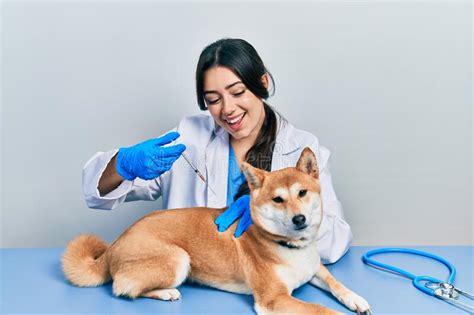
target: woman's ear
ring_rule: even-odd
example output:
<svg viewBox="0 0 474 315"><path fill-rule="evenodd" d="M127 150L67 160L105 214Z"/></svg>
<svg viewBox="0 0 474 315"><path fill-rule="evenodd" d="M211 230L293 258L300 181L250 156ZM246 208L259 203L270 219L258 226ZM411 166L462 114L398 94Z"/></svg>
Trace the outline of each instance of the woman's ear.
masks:
<svg viewBox="0 0 474 315"><path fill-rule="evenodd" d="M268 74L266 73L263 75L262 75L261 79L264 86L268 91Z"/></svg>

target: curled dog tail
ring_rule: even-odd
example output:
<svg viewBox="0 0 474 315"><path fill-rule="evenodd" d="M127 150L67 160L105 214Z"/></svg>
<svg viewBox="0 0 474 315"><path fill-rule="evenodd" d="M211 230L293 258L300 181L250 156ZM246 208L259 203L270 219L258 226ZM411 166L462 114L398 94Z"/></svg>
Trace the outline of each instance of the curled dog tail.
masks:
<svg viewBox="0 0 474 315"><path fill-rule="evenodd" d="M62 258L62 266L63 272L67 279L76 286L85 287L92 287L101 285L107 282L111 279L106 252L108 245L103 241L93 235L81 235L69 242Z"/></svg>

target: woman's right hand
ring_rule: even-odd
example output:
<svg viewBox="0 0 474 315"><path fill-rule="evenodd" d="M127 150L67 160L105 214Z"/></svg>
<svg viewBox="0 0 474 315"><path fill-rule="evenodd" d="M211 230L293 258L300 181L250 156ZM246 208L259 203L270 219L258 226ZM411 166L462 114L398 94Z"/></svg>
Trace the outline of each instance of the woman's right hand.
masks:
<svg viewBox="0 0 474 315"><path fill-rule="evenodd" d="M130 147L123 147L119 149L116 162L116 170L119 175L128 180L133 180L137 177L146 180L157 178L162 174L171 169L172 165L180 156L187 146L180 144L164 147L163 146L172 142L181 135L177 132L171 132L161 137L148 140Z"/></svg>

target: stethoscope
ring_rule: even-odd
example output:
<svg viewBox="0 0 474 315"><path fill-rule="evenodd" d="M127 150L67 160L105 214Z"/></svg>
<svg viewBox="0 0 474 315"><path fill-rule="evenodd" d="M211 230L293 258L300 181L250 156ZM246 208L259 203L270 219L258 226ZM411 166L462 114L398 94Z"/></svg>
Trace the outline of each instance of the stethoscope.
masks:
<svg viewBox="0 0 474 315"><path fill-rule="evenodd" d="M404 248L381 248L379 249L372 250L363 255L362 259L364 263L391 272L404 276L412 280L414 286L421 291L429 295L436 297L456 306L470 312L474 312L474 307L464 303L458 300L461 295L473 300L474 300L474 296L454 286L456 271L455 267L450 262L443 258L427 252ZM443 263L449 270L450 274L446 282L429 276L417 276L397 267L382 263L369 258L374 255L383 254L386 253L402 253L413 254L426 257Z"/></svg>

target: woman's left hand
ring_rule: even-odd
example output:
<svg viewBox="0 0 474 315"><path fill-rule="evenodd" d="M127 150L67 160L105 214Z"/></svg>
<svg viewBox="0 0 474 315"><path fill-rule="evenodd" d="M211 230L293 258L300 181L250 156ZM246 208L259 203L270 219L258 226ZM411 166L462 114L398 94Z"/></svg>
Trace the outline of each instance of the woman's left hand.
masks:
<svg viewBox="0 0 474 315"><path fill-rule="evenodd" d="M218 231L221 232L226 231L236 220L240 218L240 220L234 233L234 237L240 237L248 228L252 223L250 212L250 195L244 195L240 197L226 209L223 213L218 216L214 222L218 227Z"/></svg>

